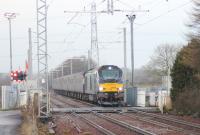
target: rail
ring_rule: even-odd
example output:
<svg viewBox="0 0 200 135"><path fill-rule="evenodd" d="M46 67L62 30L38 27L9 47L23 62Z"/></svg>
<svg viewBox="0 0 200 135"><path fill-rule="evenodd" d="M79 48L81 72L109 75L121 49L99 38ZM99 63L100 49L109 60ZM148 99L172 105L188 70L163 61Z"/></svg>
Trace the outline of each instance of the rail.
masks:
<svg viewBox="0 0 200 135"><path fill-rule="evenodd" d="M189 134L191 134L191 131L186 131L185 129L181 128L175 127L171 125L160 122L146 118L142 118L138 116L132 116L125 114L122 115L129 117L130 118L136 119L134 118L136 118L141 121L156 125L164 128L169 128L175 131L182 132ZM200 135L199 133L195 133L196 135Z"/></svg>
<svg viewBox="0 0 200 135"><path fill-rule="evenodd" d="M145 135L157 135L155 134L150 132L134 126L127 123L123 122L119 120L117 120L113 118L109 117L105 115L94 112L93 113L93 114L101 118L103 118L107 120L120 126L124 127L133 131L140 134Z"/></svg>
<svg viewBox="0 0 200 135"><path fill-rule="evenodd" d="M137 112L137 113L149 116L161 119L176 123L177 123L188 126L195 128L196 128L200 129L200 124L189 122L187 122L183 120L179 120L177 119L164 116L162 116L155 114L148 113L146 112L140 111L136 109L133 110Z"/></svg>
<svg viewBox="0 0 200 135"><path fill-rule="evenodd" d="M82 119L93 127L95 128L102 133L106 135L116 135L116 134L106 129L92 121L76 113L72 113L72 115L76 116Z"/></svg>

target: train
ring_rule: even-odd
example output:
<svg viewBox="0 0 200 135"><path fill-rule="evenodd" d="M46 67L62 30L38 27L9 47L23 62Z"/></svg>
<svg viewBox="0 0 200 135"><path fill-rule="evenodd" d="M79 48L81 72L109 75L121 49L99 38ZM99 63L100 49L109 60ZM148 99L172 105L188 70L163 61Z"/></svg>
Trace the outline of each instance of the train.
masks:
<svg viewBox="0 0 200 135"><path fill-rule="evenodd" d="M98 68L91 69L85 72L77 73L69 75L68 75L54 79L52 83L52 87L55 92L62 95L66 96L96 103L100 105L122 105L124 100L124 92L123 77L122 79L123 74L122 70L117 66L113 65L104 65Z"/></svg>

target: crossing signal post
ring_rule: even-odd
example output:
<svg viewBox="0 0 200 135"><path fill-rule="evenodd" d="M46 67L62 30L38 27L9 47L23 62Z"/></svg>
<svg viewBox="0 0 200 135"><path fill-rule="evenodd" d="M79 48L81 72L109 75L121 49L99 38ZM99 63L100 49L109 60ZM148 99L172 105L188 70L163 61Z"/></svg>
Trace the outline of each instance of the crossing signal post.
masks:
<svg viewBox="0 0 200 135"><path fill-rule="evenodd" d="M12 81L17 80L18 80L18 71L11 71L11 79Z"/></svg>
<svg viewBox="0 0 200 135"><path fill-rule="evenodd" d="M25 80L26 80L26 76L27 76L25 72L22 71L18 73L18 80L22 81Z"/></svg>
<svg viewBox="0 0 200 135"><path fill-rule="evenodd" d="M13 80L13 76L14 74L12 70L10 74L11 80L12 82Z"/></svg>
<svg viewBox="0 0 200 135"><path fill-rule="evenodd" d="M26 80L26 76L27 76L26 72L20 71L21 72L17 71L11 71L10 76L12 81L22 81Z"/></svg>

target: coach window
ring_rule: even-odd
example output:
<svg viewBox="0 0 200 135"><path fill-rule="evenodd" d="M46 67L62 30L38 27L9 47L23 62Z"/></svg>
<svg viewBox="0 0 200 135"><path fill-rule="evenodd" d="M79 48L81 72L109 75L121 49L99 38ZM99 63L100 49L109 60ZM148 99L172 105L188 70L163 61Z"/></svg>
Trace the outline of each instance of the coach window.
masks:
<svg viewBox="0 0 200 135"><path fill-rule="evenodd" d="M92 90L92 75L90 75L90 90Z"/></svg>
<svg viewBox="0 0 200 135"><path fill-rule="evenodd" d="M84 82L84 89L87 90L87 77L85 75Z"/></svg>
<svg viewBox="0 0 200 135"><path fill-rule="evenodd" d="M97 76L98 75L94 74L94 90L96 90L97 86Z"/></svg>
<svg viewBox="0 0 200 135"><path fill-rule="evenodd" d="M87 90L90 90L90 77L91 76L87 75Z"/></svg>
<svg viewBox="0 0 200 135"><path fill-rule="evenodd" d="M93 74L91 74L91 90L93 90Z"/></svg>
<svg viewBox="0 0 200 135"><path fill-rule="evenodd" d="M92 90L94 90L95 86L95 77L93 73L92 75Z"/></svg>

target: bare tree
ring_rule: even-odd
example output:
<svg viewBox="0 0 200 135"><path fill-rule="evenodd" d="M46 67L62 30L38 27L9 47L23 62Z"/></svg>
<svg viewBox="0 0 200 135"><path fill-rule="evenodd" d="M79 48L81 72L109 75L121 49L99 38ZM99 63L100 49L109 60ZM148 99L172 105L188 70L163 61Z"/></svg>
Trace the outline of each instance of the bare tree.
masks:
<svg viewBox="0 0 200 135"><path fill-rule="evenodd" d="M188 44L183 51L183 52L185 56L183 60L184 64L185 64L199 71L200 73L200 60L199 62L200 54L200 1L198 0L192 0L193 4L193 8L190 17L191 19L189 24L188 25L190 32L187 34L189 38L189 40ZM200 76L199 74L198 76Z"/></svg>
<svg viewBox="0 0 200 135"><path fill-rule="evenodd" d="M153 55L152 56L150 62L146 65L148 66L144 66L149 70L153 70L158 73L161 73L163 75L167 75L168 68L169 69L171 69L175 60L177 52L180 50L180 47L175 46L167 44L163 44L163 45L158 46L155 50Z"/></svg>
<svg viewBox="0 0 200 135"><path fill-rule="evenodd" d="M198 0L192 0L193 2L193 10L191 16L190 15L191 21L188 25L188 26L190 29L190 33L188 34L189 38L190 39L194 39L199 42L200 42L199 37L200 39L200 1Z"/></svg>

